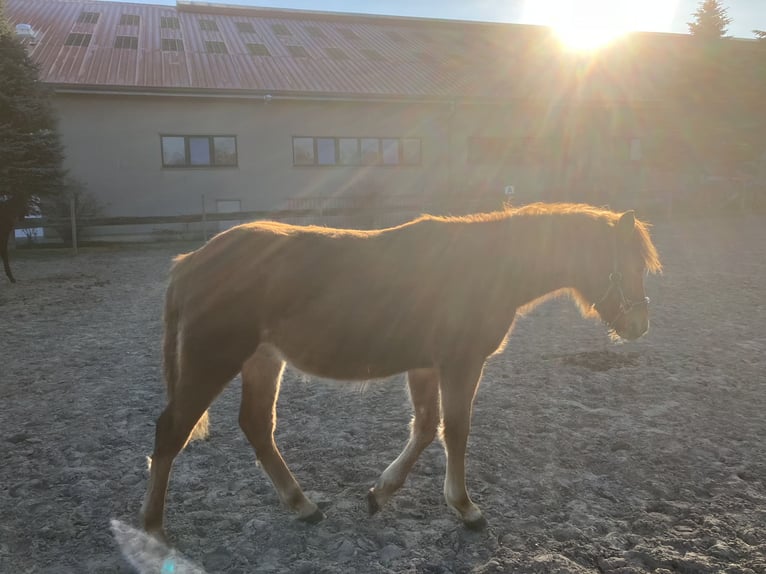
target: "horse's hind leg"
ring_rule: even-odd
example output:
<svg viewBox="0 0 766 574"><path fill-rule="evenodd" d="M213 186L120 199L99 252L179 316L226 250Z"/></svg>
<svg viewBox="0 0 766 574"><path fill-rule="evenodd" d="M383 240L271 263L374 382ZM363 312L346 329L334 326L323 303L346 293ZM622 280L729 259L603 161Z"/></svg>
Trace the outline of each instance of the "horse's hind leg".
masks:
<svg viewBox="0 0 766 574"><path fill-rule="evenodd" d="M252 446L261 465L269 477L282 501L292 510L297 513L300 520L312 523L318 522L324 517L318 507L305 496L295 478L287 466L274 440L274 433L276 422L276 404L285 362L274 348L268 345L261 345L242 367L242 394L239 421L240 426Z"/></svg>
<svg viewBox="0 0 766 574"><path fill-rule="evenodd" d="M408 374L408 383L414 414L411 423L409 440L401 453L383 472L367 496L369 513L374 515L387 501L404 483L410 471L422 452L435 438L439 421L439 381L438 372L434 369L411 370Z"/></svg>
<svg viewBox="0 0 766 574"><path fill-rule="evenodd" d="M157 420L156 426L154 451L151 460L150 478L143 509L144 529L164 541L163 521L166 492L173 462L175 458L185 445L193 429L212 402L233 376L231 372L223 373L201 366L192 366L182 362L179 378L172 393L172 398Z"/></svg>
<svg viewBox="0 0 766 574"><path fill-rule="evenodd" d="M444 494L447 504L456 511L468 528L478 530L485 526L486 522L480 510L470 499L465 484L465 456L470 425L473 401L483 368L483 362L467 360L463 363L456 363L442 368L440 374L441 405L443 429L443 440L447 457L447 464L444 488Z"/></svg>

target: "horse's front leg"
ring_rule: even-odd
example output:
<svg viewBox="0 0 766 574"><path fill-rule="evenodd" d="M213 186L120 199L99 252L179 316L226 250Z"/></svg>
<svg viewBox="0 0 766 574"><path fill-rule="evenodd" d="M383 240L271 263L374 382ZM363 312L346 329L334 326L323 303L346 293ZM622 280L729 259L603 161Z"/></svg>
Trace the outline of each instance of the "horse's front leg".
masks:
<svg viewBox="0 0 766 574"><path fill-rule="evenodd" d="M368 494L368 510L371 515L377 512L404 483L410 471L422 452L435 438L439 421L439 403L438 371L434 369L419 369L408 372L408 383L410 395L413 406L413 418L411 423L409 440L401 453L384 471Z"/></svg>
<svg viewBox="0 0 766 574"><path fill-rule="evenodd" d="M483 369L484 360L468 360L464 362L452 362L448 365L442 366L440 375L441 404L443 428L443 439L447 460L447 464L444 488L444 494L447 504L455 510L468 528L478 530L486 527L486 521L478 507L473 503L468 494L465 483L465 457L471 418L473 401Z"/></svg>
<svg viewBox="0 0 766 574"><path fill-rule="evenodd" d="M314 523L321 521L324 516L317 506L304 495L299 484L285 462L274 440L274 434L276 422L276 407L283 370L285 364L278 352L268 345L261 345L242 367L242 394L239 419L240 427L253 447L262 467L271 480L281 500L305 522Z"/></svg>

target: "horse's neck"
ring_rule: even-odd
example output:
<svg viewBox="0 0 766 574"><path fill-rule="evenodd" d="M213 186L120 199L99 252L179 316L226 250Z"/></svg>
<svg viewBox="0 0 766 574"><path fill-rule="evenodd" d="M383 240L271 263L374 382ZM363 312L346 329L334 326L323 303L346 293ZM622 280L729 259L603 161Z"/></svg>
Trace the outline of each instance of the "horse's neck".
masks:
<svg viewBox="0 0 766 574"><path fill-rule="evenodd" d="M509 271L515 286L524 305L554 291L566 288L579 289L587 267L588 255L593 247L592 243L593 230L587 225L593 221L576 221L575 216L542 214L513 218L508 223L508 248L511 253Z"/></svg>

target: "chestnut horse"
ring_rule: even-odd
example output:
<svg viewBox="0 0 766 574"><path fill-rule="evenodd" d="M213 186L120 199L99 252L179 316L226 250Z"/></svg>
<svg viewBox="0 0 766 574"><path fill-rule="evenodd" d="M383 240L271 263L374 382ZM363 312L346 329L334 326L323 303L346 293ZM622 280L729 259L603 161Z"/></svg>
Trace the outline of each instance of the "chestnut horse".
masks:
<svg viewBox="0 0 766 574"><path fill-rule="evenodd" d="M502 348L517 313L553 293L569 292L585 316L600 317L616 335L632 341L648 331L648 300L644 291L644 275L662 269L645 224L635 219L633 211L621 214L585 205L537 204L501 212L460 217L425 216L394 228L369 231L294 226L273 222L246 223L221 233L195 252L177 257L171 271L165 306L164 367L169 402L157 420L149 483L143 510L145 531L162 538L165 497L172 463L187 441L207 434L207 408L229 381L241 371L242 389L239 424L283 502L304 521L317 522L324 515L304 494L275 444L276 404L283 370L287 361L304 372L338 380L364 380L387 377L406 371L414 413L410 437L401 454L385 469L367 495L370 514L378 511L401 486L422 451L436 437L440 422L446 455L445 500L469 528L482 528L486 520L467 492L465 482L465 455L474 398L486 359Z"/></svg>

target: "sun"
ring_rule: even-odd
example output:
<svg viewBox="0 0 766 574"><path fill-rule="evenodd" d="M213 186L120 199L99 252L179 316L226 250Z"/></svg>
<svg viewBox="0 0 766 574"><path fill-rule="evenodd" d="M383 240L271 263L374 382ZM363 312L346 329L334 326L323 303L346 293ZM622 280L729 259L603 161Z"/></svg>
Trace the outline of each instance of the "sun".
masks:
<svg viewBox="0 0 766 574"><path fill-rule="evenodd" d="M578 51L592 51L604 46L634 30L649 30L662 31L668 28L675 12L676 0L525 0L524 19L527 23L534 23L550 26L567 49Z"/></svg>
<svg viewBox="0 0 766 574"><path fill-rule="evenodd" d="M601 47L624 35L632 29L630 18L628 13L625 9L628 3L611 0L587 0L578 3L569 10L564 10L553 23L553 27L561 42L569 49L580 51L590 51Z"/></svg>

